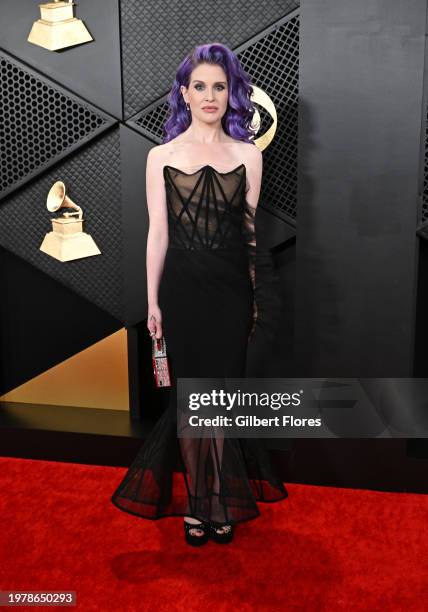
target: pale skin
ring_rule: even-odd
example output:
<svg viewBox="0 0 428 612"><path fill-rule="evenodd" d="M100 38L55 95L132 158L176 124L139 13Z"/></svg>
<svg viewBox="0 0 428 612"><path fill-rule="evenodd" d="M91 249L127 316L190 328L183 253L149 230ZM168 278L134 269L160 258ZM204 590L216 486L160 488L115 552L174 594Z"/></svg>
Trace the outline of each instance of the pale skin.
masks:
<svg viewBox="0 0 428 612"><path fill-rule="evenodd" d="M148 318L147 327L151 336L159 338L163 335L162 324L162 314L158 302L158 292L168 245L168 221L163 166L169 165L185 171L194 171L208 164L222 172L226 172L244 163L246 167L247 184L246 189L246 200L255 212L260 194L262 175L262 155L257 146L235 140L223 131L221 119L227 109L229 93L226 74L220 65L200 64L192 72L188 88L181 86L181 92L185 101L190 107L192 121L189 128L167 143L153 147L147 156L146 175L146 195L149 217L149 228L147 241L146 258L148 301ZM214 105L218 109L210 113L203 110L206 105ZM191 535L202 536L204 531L196 528L190 531ZM191 517L184 517L187 523L197 524L201 522ZM219 533L227 528L219 528Z"/></svg>

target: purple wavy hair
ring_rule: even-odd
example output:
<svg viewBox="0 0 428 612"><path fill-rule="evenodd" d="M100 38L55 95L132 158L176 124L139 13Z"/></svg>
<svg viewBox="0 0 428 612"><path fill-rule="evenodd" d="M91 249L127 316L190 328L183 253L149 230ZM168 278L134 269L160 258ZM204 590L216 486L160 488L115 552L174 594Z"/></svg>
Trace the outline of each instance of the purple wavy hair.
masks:
<svg viewBox="0 0 428 612"><path fill-rule="evenodd" d="M188 88L192 71L199 65L204 63L217 64L223 68L227 78L229 95L227 109L222 118L222 126L224 131L234 139L247 142L252 142L256 131L250 126L256 109L250 98L253 92L250 82L250 78L243 68L235 53L223 44L216 42L197 46L187 55L178 68L172 88L167 99L170 111L163 128L163 143L168 142L187 129L191 123L191 113L187 110L185 102L180 90L181 84Z"/></svg>

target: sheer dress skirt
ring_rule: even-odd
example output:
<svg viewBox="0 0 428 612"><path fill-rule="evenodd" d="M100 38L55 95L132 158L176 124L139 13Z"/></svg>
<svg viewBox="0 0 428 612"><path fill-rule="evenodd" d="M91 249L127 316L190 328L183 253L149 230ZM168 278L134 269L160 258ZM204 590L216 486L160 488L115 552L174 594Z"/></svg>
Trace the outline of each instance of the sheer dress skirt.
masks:
<svg viewBox="0 0 428 612"><path fill-rule="evenodd" d="M190 250L169 248L166 255L163 275L159 291L159 303L162 313L163 327L173 378L172 388L160 391L169 393L169 404L151 432L112 497L113 503L123 510L148 519L182 515L216 523L236 523L255 518L260 514L256 501L271 502L287 498L287 492L273 465L263 440L228 438L213 430L211 438L177 438L176 381L177 377L244 377L248 339L252 321L253 290L248 272L248 259L244 249L208 249Z"/></svg>

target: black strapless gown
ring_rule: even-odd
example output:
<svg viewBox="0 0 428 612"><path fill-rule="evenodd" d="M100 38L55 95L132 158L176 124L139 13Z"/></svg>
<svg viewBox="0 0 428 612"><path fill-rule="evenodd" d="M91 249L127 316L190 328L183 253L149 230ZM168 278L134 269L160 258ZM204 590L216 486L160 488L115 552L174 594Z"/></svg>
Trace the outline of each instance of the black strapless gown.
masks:
<svg viewBox="0 0 428 612"><path fill-rule="evenodd" d="M172 376L172 387L161 391L169 393L169 405L150 433L110 500L120 509L135 515L150 519L172 516L189 516L214 523L237 523L255 518L261 514L256 502L273 502L286 498L288 493L277 473L262 439L220 438L218 433L209 438L177 438L176 378L181 377L245 377L247 346L252 323L254 294L252 280L255 263L254 213L246 201L246 166L242 164L230 172L222 173L207 165L190 174L170 166L163 166L168 211L169 241L158 296Z"/></svg>

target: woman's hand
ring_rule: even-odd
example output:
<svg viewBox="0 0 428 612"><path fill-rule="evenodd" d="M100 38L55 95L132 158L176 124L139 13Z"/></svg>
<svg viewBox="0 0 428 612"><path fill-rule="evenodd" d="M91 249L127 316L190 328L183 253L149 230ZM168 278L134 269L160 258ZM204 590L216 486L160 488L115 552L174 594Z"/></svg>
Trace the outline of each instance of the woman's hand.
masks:
<svg viewBox="0 0 428 612"><path fill-rule="evenodd" d="M154 336L158 339L162 337L163 333L162 328L162 314L160 309L158 305L152 305L154 306L149 306L148 310L148 314L147 327L151 336L154 337Z"/></svg>

